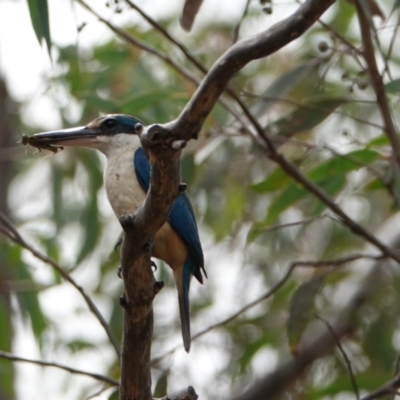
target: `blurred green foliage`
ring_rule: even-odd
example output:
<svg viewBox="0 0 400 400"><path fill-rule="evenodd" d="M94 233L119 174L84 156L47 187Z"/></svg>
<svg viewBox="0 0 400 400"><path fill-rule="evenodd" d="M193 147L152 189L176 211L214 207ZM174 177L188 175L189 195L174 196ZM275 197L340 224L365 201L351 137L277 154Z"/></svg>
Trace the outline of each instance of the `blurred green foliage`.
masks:
<svg viewBox="0 0 400 400"><path fill-rule="evenodd" d="M372 231L390 220L398 211L400 193L398 168L393 165L390 145L383 129L373 91L368 83L360 55L353 48L362 48L354 7L347 1L340 0L325 19L331 30L317 25L301 38L295 50L283 50L265 60L256 61L237 74L232 85L260 121L278 149L313 182L326 192L358 222ZM198 141L190 144L182 159L182 173L197 214L205 249L209 280L192 297L192 320L207 326L214 306L225 302L217 293L226 285L223 276L231 274L229 253L238 254L231 297L236 310L276 283L291 261L336 258L363 251L365 243L331 215L325 206L266 157L224 107L218 104L206 122ZM120 287L116 274L119 261L113 247L118 235L110 235L110 213L104 212L102 184L102 161L95 152L80 150L54 156L48 161L45 182L37 182L38 190L48 190L47 207L31 214L14 211L13 218L42 250L79 277L90 266L93 270L91 279L86 281L88 291L96 301L107 302L106 318L118 340L122 335L122 312L118 302ZM155 57L118 39L114 38L89 50L78 46L58 47L58 72L52 83L67 98L59 110L64 127L84 124L103 113L125 113L134 115L146 123L165 122L176 118L196 88L178 72ZM195 389L206 398L217 398L213 390L224 383L233 391L248 386L268 370L266 351L279 360L295 349L307 329L318 321L316 316L329 316L340 308L340 293L362 283L356 269L350 262L335 268L324 268L321 275L298 267L287 282L270 299L215 330L219 340L199 339L198 350L216 350L222 361L213 383L205 382ZM400 276L398 267L387 266L385 281L359 313L359 328L344 342L360 391L373 390L393 376L400 349L399 299ZM40 299L46 289L37 290L43 280L31 271L37 265L19 248L2 238L0 259L10 273L0 277L0 293L11 281L15 286L16 306L42 350L47 336L59 323L47 315ZM291 391L291 398L332 399L353 391L349 376L340 352L320 360ZM231 44L234 23L219 26L210 21L185 38L185 44L208 69ZM198 72L176 48L155 31L138 24L126 29L128 34L152 46L200 76ZM394 50L386 62L393 75L385 74L386 88L394 115L399 113L399 76L400 59ZM69 338L60 334L55 346L77 356L100 347L86 336ZM395 9L391 19L380 23L377 57L388 54L391 39L396 33L399 9ZM11 351L13 333L10 321L10 306L0 299L0 327L0 350ZM170 348L166 338L172 329L179 335L178 319L173 326L162 317L155 328L154 349L160 355ZM168 357L154 366L155 390L160 397L173 378L170 374L171 361ZM44 160L41 154L18 161L14 179L16 185ZM255 1L244 23L251 24L266 18ZM169 271L161 265L157 275L166 282L165 294L172 296L172 281ZM119 376L118 360L111 357L101 370L115 378ZM59 275L53 272L46 280L48 286L62 284ZM161 22L166 29L176 31L176 17ZM79 118L71 117L70 104L78 104ZM32 289L18 292L18 282L30 283ZM11 400L12 375L1 380L7 382ZM391 1L382 1L385 12L390 12ZM78 318L84 305L73 309ZM221 313L214 323L230 316ZM30 133L42 128L37 127L25 127ZM103 338L101 346L110 346ZM0 369L8 361L0 360Z"/></svg>

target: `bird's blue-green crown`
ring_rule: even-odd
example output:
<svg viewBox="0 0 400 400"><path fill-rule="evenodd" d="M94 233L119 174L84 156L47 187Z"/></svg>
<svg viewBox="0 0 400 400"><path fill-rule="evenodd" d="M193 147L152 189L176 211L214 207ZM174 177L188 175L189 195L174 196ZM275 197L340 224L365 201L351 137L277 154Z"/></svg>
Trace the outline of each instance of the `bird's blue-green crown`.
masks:
<svg viewBox="0 0 400 400"><path fill-rule="evenodd" d="M144 123L138 119L129 115L123 114L108 114L110 115L103 116L96 119L87 125L87 128L98 129L105 135L115 135L124 133L127 134L138 134L138 126L144 126Z"/></svg>

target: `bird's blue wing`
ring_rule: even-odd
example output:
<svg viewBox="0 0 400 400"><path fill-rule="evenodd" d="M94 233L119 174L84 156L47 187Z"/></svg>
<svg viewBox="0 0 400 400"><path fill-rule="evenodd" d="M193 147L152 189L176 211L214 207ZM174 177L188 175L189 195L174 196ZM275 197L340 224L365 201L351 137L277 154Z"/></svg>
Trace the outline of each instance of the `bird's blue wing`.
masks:
<svg viewBox="0 0 400 400"><path fill-rule="evenodd" d="M169 214L168 221L173 228L178 234L188 247L191 256L197 264L199 266L204 270L204 259L196 222L194 212L189 199L186 193L182 193L175 201ZM134 155L134 164L136 175L140 185L145 192L147 192L150 184L150 164L142 148L138 148ZM199 267L195 271L191 271L199 281L202 281L201 273Z"/></svg>
<svg viewBox="0 0 400 400"><path fill-rule="evenodd" d="M195 217L188 195L183 192L175 201L169 214L168 221L188 247L191 254L199 266L204 267L204 260ZM191 272L201 281L195 271Z"/></svg>
<svg viewBox="0 0 400 400"><path fill-rule="evenodd" d="M139 183L143 190L147 193L150 183L150 165L148 160L144 153L143 149L140 147L134 152L134 166L136 175Z"/></svg>

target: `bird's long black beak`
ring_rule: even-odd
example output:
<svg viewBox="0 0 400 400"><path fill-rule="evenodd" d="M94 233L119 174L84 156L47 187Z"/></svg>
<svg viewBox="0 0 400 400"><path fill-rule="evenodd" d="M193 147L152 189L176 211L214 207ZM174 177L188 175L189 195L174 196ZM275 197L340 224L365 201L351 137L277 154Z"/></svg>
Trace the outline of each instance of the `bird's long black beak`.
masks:
<svg viewBox="0 0 400 400"><path fill-rule="evenodd" d="M100 129L86 126L61 130L39 133L29 137L23 134L22 141L23 144L38 148L40 150L45 149L55 153L63 149L64 146L74 146L96 148L96 144L98 144L98 140L96 139L101 133Z"/></svg>
<svg viewBox="0 0 400 400"><path fill-rule="evenodd" d="M96 141L96 137L101 133L98 129L82 126L84 127L80 127L48 132L40 133L34 135L29 138L29 144L38 147L43 147L48 148L49 146L53 146L57 147L62 146L86 146L91 147Z"/></svg>

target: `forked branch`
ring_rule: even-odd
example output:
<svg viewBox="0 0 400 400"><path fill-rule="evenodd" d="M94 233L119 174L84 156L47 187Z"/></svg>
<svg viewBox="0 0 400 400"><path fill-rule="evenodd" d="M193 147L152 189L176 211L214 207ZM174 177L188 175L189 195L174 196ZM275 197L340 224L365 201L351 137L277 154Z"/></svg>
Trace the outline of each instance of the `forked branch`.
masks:
<svg viewBox="0 0 400 400"><path fill-rule="evenodd" d="M251 61L271 54L303 34L335 0L310 0L299 7L298 11L291 17L255 37L238 42L213 66L194 95L177 120L164 125L153 125L143 129L141 136L142 145L149 157L152 169L151 184L144 203L132 216L121 219L126 235L123 243L121 264L124 280L124 295L122 303L125 309L123 346L122 353L121 400L133 399L146 400L151 399L150 350L153 323L152 302L155 294L159 289L153 277L150 264L150 247L155 234L166 220L174 199L178 196L180 179L179 166L180 151L190 139L195 138L202 126L205 119L209 114L233 75Z"/></svg>

